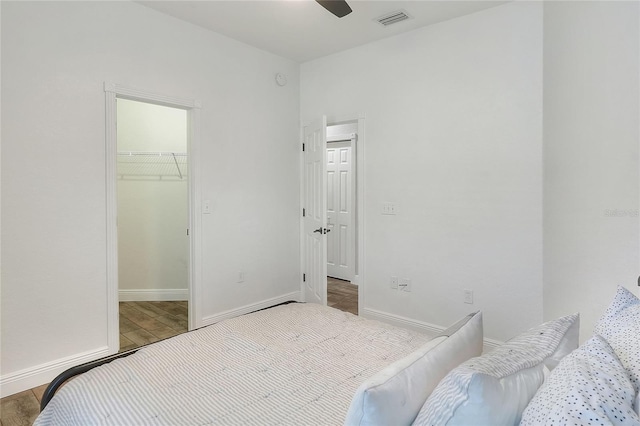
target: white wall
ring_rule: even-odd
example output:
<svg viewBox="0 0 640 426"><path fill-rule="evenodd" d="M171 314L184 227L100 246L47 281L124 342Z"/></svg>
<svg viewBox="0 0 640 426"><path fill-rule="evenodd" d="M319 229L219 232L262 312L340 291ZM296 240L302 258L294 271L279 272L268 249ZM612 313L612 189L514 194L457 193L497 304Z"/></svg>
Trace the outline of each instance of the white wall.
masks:
<svg viewBox="0 0 640 426"><path fill-rule="evenodd" d="M365 208L365 262L364 313L379 311L445 327L469 311L483 309L486 337L503 340L542 320L542 7L540 3L512 3L301 64L301 116L304 123L322 114L335 115L366 113ZM390 276L413 279L413 291L407 294L389 288ZM400 212L395 216L381 216L382 202L396 202ZM463 304L465 287L474 290L475 305Z"/></svg>
<svg viewBox="0 0 640 426"><path fill-rule="evenodd" d="M352 133L357 133L357 123L347 123L334 125L328 124L326 133L328 139L333 136L341 136L348 135Z"/></svg>
<svg viewBox="0 0 640 426"><path fill-rule="evenodd" d="M119 157L118 172L118 279L121 300L187 300L188 292L189 238L186 233L188 226L188 171L186 167L186 157L179 157L179 165L169 156L157 158L135 156ZM186 110L132 101L124 99L117 99L117 143L119 152L160 152L187 153L187 114Z"/></svg>
<svg viewBox="0 0 640 426"><path fill-rule="evenodd" d="M133 2L2 2L2 208L1 371L0 386L3 395L44 383L65 367L104 354L107 345L105 199L105 106L104 81L201 102L201 197L212 201L213 213L202 217L203 290L202 299L203 317L298 291L300 273L299 262L298 107L299 97L297 64L161 14ZM278 71L288 75L289 85L278 87L273 78ZM235 284L238 268L244 268L247 280L241 285Z"/></svg>
<svg viewBox="0 0 640 426"><path fill-rule="evenodd" d="M548 319L574 312L581 312L581 336L583 340L591 335L594 323L601 315L613 297L617 285L624 285L637 294L636 281L640 273L639 220L640 165L639 161L640 111L639 105L640 51L639 2L545 2L544 15L544 317Z"/></svg>

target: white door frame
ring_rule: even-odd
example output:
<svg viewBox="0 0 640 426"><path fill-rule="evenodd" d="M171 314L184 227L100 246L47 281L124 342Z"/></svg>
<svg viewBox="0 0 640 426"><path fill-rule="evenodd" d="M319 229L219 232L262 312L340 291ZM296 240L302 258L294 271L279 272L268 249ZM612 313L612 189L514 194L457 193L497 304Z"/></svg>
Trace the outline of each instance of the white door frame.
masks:
<svg viewBox="0 0 640 426"><path fill-rule="evenodd" d="M365 270L365 261L366 257L365 250L365 211L364 196L366 187L365 182L365 114L353 114L351 115L327 116L327 125L333 125L357 122L356 163L356 198L357 202L356 211L356 218L357 222L356 227L356 250L355 273L353 282L359 286L358 297L358 311L361 312L364 306L366 299ZM302 210L304 207L304 178L303 174L304 166L304 153L300 150L300 242L300 262L302 273L305 274L304 243L304 224L302 216ZM304 284L301 273L300 282L301 295L304 290ZM303 126L300 129L301 140L303 140ZM324 188L326 199L326 182Z"/></svg>
<svg viewBox="0 0 640 426"><path fill-rule="evenodd" d="M197 213L201 204L200 195L199 138L200 112L201 105L199 101L168 96L106 82L104 84L106 113L105 138L106 162L106 243L107 299L107 316L108 346L110 355L119 351L118 243L117 230L117 110L116 98L120 98L187 110L188 130L188 143L189 231L188 306L188 325L190 330L202 325L200 301L201 287L201 218Z"/></svg>

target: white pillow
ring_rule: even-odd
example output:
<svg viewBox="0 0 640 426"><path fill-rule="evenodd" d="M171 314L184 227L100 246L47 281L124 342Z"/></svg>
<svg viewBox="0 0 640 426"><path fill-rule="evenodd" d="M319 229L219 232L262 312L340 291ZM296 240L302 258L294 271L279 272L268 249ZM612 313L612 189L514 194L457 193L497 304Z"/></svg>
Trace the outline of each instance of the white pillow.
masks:
<svg viewBox="0 0 640 426"><path fill-rule="evenodd" d="M345 425L392 425L411 424L426 399L439 382L449 371L468 359L481 353L483 344L482 314L478 312L468 316L444 332L453 331L451 335L437 337L407 356L391 364L361 384L354 396L345 419Z"/></svg>
<svg viewBox="0 0 640 426"><path fill-rule="evenodd" d="M523 413L521 425L525 426L569 424L594 424L633 425L640 426L640 419L632 408L634 390L629 378L613 350L602 337L596 335L579 348L564 358L538 391Z"/></svg>
<svg viewBox="0 0 640 426"><path fill-rule="evenodd" d="M636 395L640 389L640 300L624 287L618 286L616 294L611 304L595 326L594 333L601 335L613 349L630 376ZM636 410L640 410L640 400L635 403Z"/></svg>
<svg viewBox="0 0 640 426"><path fill-rule="evenodd" d="M538 326L518 336L483 356L471 359L449 373L440 383L427 400L417 416L414 425L493 425L518 424L523 411L544 380L546 374L555 367L560 359L578 346L579 314L573 314Z"/></svg>

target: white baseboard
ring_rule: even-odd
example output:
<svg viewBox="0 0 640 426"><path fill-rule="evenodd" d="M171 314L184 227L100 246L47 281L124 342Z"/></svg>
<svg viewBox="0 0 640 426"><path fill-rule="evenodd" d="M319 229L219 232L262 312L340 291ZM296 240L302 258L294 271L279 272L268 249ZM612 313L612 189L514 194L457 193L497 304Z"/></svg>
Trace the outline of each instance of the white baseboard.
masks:
<svg viewBox="0 0 640 426"><path fill-rule="evenodd" d="M5 375L0 377L0 397L4 397L48 383L53 380L56 376L69 368L110 355L107 346L98 349L63 358L36 366Z"/></svg>
<svg viewBox="0 0 640 426"><path fill-rule="evenodd" d="M188 289L119 289L119 301L125 302L136 301L184 301L188 300Z"/></svg>
<svg viewBox="0 0 640 426"><path fill-rule="evenodd" d="M430 335L436 335L444 331L447 327L436 325L381 311L369 308L363 308L358 311L360 315L366 318L373 319L388 323L393 325L418 331ZM497 340L485 338L483 345L483 353L489 352L504 343Z"/></svg>
<svg viewBox="0 0 640 426"><path fill-rule="evenodd" d="M226 319L232 318L241 315L289 301L300 301L300 291L296 291L280 296L252 304L246 305L241 307L203 318L202 322L202 326L210 325Z"/></svg>

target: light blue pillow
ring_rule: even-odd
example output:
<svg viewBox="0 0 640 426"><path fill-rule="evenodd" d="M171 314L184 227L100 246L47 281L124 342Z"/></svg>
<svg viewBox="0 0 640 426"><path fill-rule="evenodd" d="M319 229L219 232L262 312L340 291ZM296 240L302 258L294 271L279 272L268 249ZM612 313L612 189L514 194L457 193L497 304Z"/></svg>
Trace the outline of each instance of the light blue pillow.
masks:
<svg viewBox="0 0 640 426"><path fill-rule="evenodd" d="M427 400L417 416L414 425L513 425L519 422L523 411L544 380L546 374L558 364L559 360L578 346L579 314L574 314L540 325L520 335L483 356L471 359L450 372L440 383Z"/></svg>

